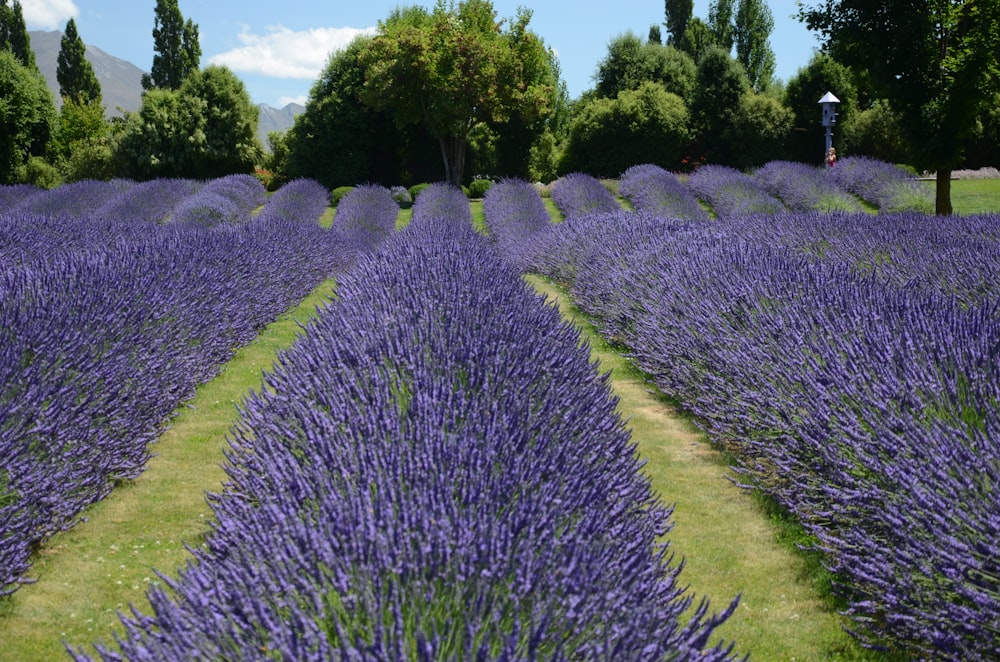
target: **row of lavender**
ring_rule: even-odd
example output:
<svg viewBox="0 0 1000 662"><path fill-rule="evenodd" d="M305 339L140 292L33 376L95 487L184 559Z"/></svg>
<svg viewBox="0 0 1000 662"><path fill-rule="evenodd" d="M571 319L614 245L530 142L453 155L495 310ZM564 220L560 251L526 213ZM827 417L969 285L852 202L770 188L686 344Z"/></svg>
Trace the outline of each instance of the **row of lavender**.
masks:
<svg viewBox="0 0 1000 662"><path fill-rule="evenodd" d="M460 190L434 185L417 197L412 224L340 278L337 299L328 304L267 378L267 390L249 399L232 443L231 488L213 499L216 522L204 549L167 590L150 592L155 615L132 614L117 650L97 646L103 659L508 659L731 659L730 650L705 643L728 612L710 616L704 603L690 620L680 618L692 601L676 580L680 571L659 539L669 528L669 511L657 501L644 477L605 378L597 374L575 330L528 288L471 227L468 203Z"/></svg>
<svg viewBox="0 0 1000 662"><path fill-rule="evenodd" d="M567 282L578 305L597 320L603 332L624 342L662 390L685 404L716 438L739 450L738 473L782 502L814 534L849 608L853 629L864 642L920 658L986 660L1000 658L1000 300L997 294L1000 215L952 219L949 225L929 228L926 215L880 215L878 227L893 228L857 243L883 246L897 272L888 278L859 275L839 245L877 228L863 215L822 216L813 214L692 221L643 212L620 211L601 214L569 214L566 221L526 236L514 252L516 263ZM491 188L486 217L491 226L518 214L522 183ZM917 259L905 255L929 237L928 248L953 247L944 258L928 258L940 272L954 259L950 274L928 279ZM823 259L801 253L804 237L828 246ZM917 234L912 247L894 250L909 233Z"/></svg>
<svg viewBox="0 0 1000 662"><path fill-rule="evenodd" d="M84 507L106 495L116 480L137 476L149 456L148 447L166 416L258 330L345 264L348 257L332 234L321 229L316 221L327 206L327 191L315 181L301 180L282 188L252 220L248 211L263 202L263 189L251 178L203 184L165 180L139 185L126 182L87 182L48 192L24 190L0 218L0 595L11 593L24 581L33 548L49 534L72 525ZM219 211L241 208L241 222L216 224L184 220L186 211L212 208L206 193L230 193Z"/></svg>

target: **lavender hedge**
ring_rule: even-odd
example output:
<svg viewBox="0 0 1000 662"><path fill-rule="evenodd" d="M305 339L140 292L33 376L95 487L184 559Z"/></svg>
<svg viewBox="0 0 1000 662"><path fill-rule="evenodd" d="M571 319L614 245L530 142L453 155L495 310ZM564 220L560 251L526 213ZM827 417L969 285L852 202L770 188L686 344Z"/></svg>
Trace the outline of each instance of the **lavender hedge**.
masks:
<svg viewBox="0 0 1000 662"><path fill-rule="evenodd" d="M768 193L760 183L752 177L733 168L716 165L706 165L699 168L689 176L688 184L695 194L711 206L718 217L728 218L752 213L771 214L786 211L786 207L779 199Z"/></svg>
<svg viewBox="0 0 1000 662"><path fill-rule="evenodd" d="M841 260L820 261L773 244L741 240L742 223L674 224L667 239L655 231L657 219L644 214L623 212L568 220L548 234L549 245L537 253L536 265L567 260L547 272L571 280L574 299L610 333L626 343L663 391L684 403L716 438L739 450L739 472L794 513L814 536L848 605L855 633L863 642L922 659L992 660L1000 655L1000 432L1000 316L995 295L973 306L934 290L859 275ZM783 225L814 223L814 242L837 242L823 233L825 214L788 216ZM990 227L989 236L996 237L996 216L972 221L971 227ZM904 216L878 217L883 225L904 222ZM978 254L965 254L964 265L976 265Z"/></svg>
<svg viewBox="0 0 1000 662"><path fill-rule="evenodd" d="M496 183L485 193L483 206L489 232L498 246L499 252L507 257L519 270L523 268L523 253L522 248L526 248L552 226L551 218L539 194L533 185L523 180L507 179Z"/></svg>
<svg viewBox="0 0 1000 662"><path fill-rule="evenodd" d="M336 234L359 250L368 250L375 247L395 231L396 221L401 208L389 189L380 185L371 184L353 187L340 201L337 206L333 230Z"/></svg>
<svg viewBox="0 0 1000 662"><path fill-rule="evenodd" d="M616 199L600 181L591 175L576 172L562 176L551 184L551 196L554 203L566 217L599 212L609 212L622 209Z"/></svg>
<svg viewBox="0 0 1000 662"><path fill-rule="evenodd" d="M853 195L839 186L835 178L831 176L829 168L821 168L804 163L785 161L771 161L758 169L753 175L769 193L781 199L790 210L802 212L814 211L827 212L840 211L845 212L862 211L861 206Z"/></svg>
<svg viewBox="0 0 1000 662"><path fill-rule="evenodd" d="M26 577L32 549L52 532L72 526L85 506L105 496L116 481L138 475L149 455L148 447L165 417L258 330L345 264L348 257L316 223L316 204L275 194L274 208L239 226L149 225L143 233L105 245L57 246L48 254L0 263L0 595L13 592ZM62 231L88 237L93 233L87 223L105 223L84 215ZM30 222L9 227L30 227Z"/></svg>
<svg viewBox="0 0 1000 662"><path fill-rule="evenodd" d="M435 183L421 191L414 202L412 217L413 221L438 219L443 223L450 223L454 221L471 224L472 218L468 199L460 188L444 183Z"/></svg>
<svg viewBox="0 0 1000 662"><path fill-rule="evenodd" d="M708 647L706 640L735 606L711 616L703 602L689 621L680 617L692 600L677 583L679 569L659 539L669 528L669 511L651 494L604 377L598 376L576 331L524 285L465 219L420 218L340 280L337 296L267 378L268 390L251 398L234 433L230 489L212 500L217 521L204 548L167 589L150 591L154 615L131 614L118 651L97 647L103 659L467 659L731 659L730 648Z"/></svg>
<svg viewBox="0 0 1000 662"><path fill-rule="evenodd" d="M933 194L930 189L925 187L912 175L898 166L864 156L839 158L835 167L831 168L829 173L840 186L876 206L880 211L895 212L904 211L933 212L934 208Z"/></svg>
<svg viewBox="0 0 1000 662"><path fill-rule="evenodd" d="M172 211L171 222L182 224L186 223L210 227L217 225L237 223L247 220L252 212L266 200L266 189L258 179L250 175L229 175L211 181L197 191L180 202Z"/></svg>
<svg viewBox="0 0 1000 662"><path fill-rule="evenodd" d="M709 220L710 216L701 206L689 188L674 175L656 164L641 164L629 168L620 176L619 193L629 200L636 210L646 211L674 218L702 221Z"/></svg>

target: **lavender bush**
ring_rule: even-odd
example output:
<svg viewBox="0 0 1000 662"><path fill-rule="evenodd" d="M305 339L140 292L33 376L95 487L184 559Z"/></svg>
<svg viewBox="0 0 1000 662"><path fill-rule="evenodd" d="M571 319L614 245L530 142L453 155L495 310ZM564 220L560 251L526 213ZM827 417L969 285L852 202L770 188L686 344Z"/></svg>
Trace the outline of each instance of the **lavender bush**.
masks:
<svg viewBox="0 0 1000 662"><path fill-rule="evenodd" d="M315 223L317 205L325 206L325 190L318 202L277 195L259 217L236 226L148 225L143 232L98 245L86 242L55 246L51 252L0 263L0 595L12 592L26 578L32 547L55 531L72 526L85 506L105 496L115 481L136 476L142 469L163 419L203 381L211 376L238 346L251 340L262 327L347 263L348 257L332 237ZM74 219L60 216L64 234L105 237L106 219L83 216ZM30 216L19 215L14 231L32 227ZM43 224L47 216L34 217Z"/></svg>
<svg viewBox="0 0 1000 662"><path fill-rule="evenodd" d="M782 200L789 209L802 212L815 211L826 212L841 211L845 212L862 211L861 206L855 197L837 184L835 179L829 176L828 171L805 163L785 161L773 161L764 165L755 172L754 176L768 192Z"/></svg>
<svg viewBox="0 0 1000 662"><path fill-rule="evenodd" d="M449 223L457 221L472 223L472 218L468 199L460 189L447 183L435 183L422 190L414 202L412 220L433 219L439 220L443 223Z"/></svg>
<svg viewBox="0 0 1000 662"><path fill-rule="evenodd" d="M700 205L689 188L679 181L675 175L654 164L643 164L630 167L621 176L619 188L620 194L629 200L636 210L646 211L674 218L702 221L707 220L711 217Z"/></svg>
<svg viewBox="0 0 1000 662"><path fill-rule="evenodd" d="M369 250L377 245L395 231L396 221L400 208L388 189L380 185L371 184L356 186L341 199L338 205L334 222L334 233L358 250Z"/></svg>
<svg viewBox="0 0 1000 662"><path fill-rule="evenodd" d="M566 217L590 213L616 211L622 208L615 198L598 179L590 175L578 172L564 175L551 184L551 197L555 204Z"/></svg>
<svg viewBox="0 0 1000 662"><path fill-rule="evenodd" d="M522 249L527 249L538 237L552 226L551 218L539 194L533 185L523 180L505 179L496 183L486 192L483 203L484 213L489 231L497 244L500 252L513 262L516 268L520 269L524 266Z"/></svg>
<svg viewBox="0 0 1000 662"><path fill-rule="evenodd" d="M715 165L706 165L699 168L689 176L688 184L695 194L711 206L718 217L733 217L752 213L771 214L787 211L784 204L778 199L766 191L760 183L752 177L730 167Z"/></svg>
<svg viewBox="0 0 1000 662"><path fill-rule="evenodd" d="M267 378L267 390L249 399L234 435L230 489L211 500L217 520L204 548L167 590L152 589L153 616L133 612L117 651L98 646L103 659L459 659L635 659L730 660L730 648L707 646L707 639L735 606L711 616L703 602L689 621L681 616L692 600L677 582L679 571L659 539L669 529L669 511L651 494L605 379L596 373L576 331L527 287L463 218L449 220L431 215L417 220L341 279L338 294Z"/></svg>
<svg viewBox="0 0 1000 662"><path fill-rule="evenodd" d="M572 277L572 293L583 310L599 320L604 331L624 341L663 391L683 402L717 438L740 450L738 472L796 514L816 539L848 604L854 632L865 642L915 658L989 660L1000 656L1000 448L994 443L1000 430L1000 320L995 297L967 306L934 290L856 275L844 261L820 260L765 242L740 240L740 229L748 223L674 226L667 239L659 239L640 214L620 214L570 219L549 233L548 259L574 260L549 272L556 277ZM796 215L783 223L802 226L828 215ZM995 238L997 217L973 221L972 227L991 226ZM837 242L816 223L814 240ZM974 264L979 256L966 253L965 264ZM891 216L880 218L882 225L901 221Z"/></svg>
<svg viewBox="0 0 1000 662"><path fill-rule="evenodd" d="M933 195L930 189L924 186L909 173L898 166L864 156L839 158L835 167L829 169L829 174L838 185L874 205L881 211L913 211L932 213L934 209Z"/></svg>

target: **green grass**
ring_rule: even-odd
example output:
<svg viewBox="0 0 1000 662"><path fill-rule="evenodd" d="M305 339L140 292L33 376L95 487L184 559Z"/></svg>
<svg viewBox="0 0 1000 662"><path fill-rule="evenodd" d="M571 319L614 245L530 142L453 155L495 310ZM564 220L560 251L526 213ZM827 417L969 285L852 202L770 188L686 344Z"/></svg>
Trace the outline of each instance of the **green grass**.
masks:
<svg viewBox="0 0 1000 662"><path fill-rule="evenodd" d="M270 369L278 349L290 345L319 303L331 296L335 282L331 279L265 329L251 344L238 350L216 378L200 386L192 400L182 406L152 449L155 454L141 476L120 486L85 513L87 520L47 541L35 557L30 575L39 581L24 586L0 604L0 661L23 662L65 659L64 640L74 646L86 646L100 639L111 643L113 631L123 632L116 611L128 612L130 603L149 613L145 593L150 585L158 582L154 569L171 574L191 557L183 545L199 545L208 529L211 513L204 496L208 492L220 492L225 476L221 467L228 444L225 437L237 416L236 406L250 390L262 387L262 371Z"/></svg>
<svg viewBox="0 0 1000 662"><path fill-rule="evenodd" d="M951 181L951 194L953 209L956 214L966 215L995 212L1000 212L1000 179L964 180ZM934 191L935 182L931 181L926 184Z"/></svg>

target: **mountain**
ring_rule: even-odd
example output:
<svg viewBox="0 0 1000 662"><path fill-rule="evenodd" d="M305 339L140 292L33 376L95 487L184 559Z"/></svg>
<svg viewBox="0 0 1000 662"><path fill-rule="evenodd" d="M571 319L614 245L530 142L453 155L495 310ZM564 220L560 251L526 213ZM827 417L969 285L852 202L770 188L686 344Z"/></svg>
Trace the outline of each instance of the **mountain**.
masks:
<svg viewBox="0 0 1000 662"><path fill-rule="evenodd" d="M93 68L102 88L102 96L107 116L121 116L121 110L134 111L140 109L142 92L141 79L144 72L134 64L111 55L96 47L88 44L84 55ZM57 31L29 31L30 42L39 68L44 76L58 108L62 104L56 72L58 55L63 32ZM304 111L303 105L292 103L279 110L267 104L259 104L259 122L257 134L263 146L267 147L267 134L272 131L286 131L294 122L294 117Z"/></svg>

